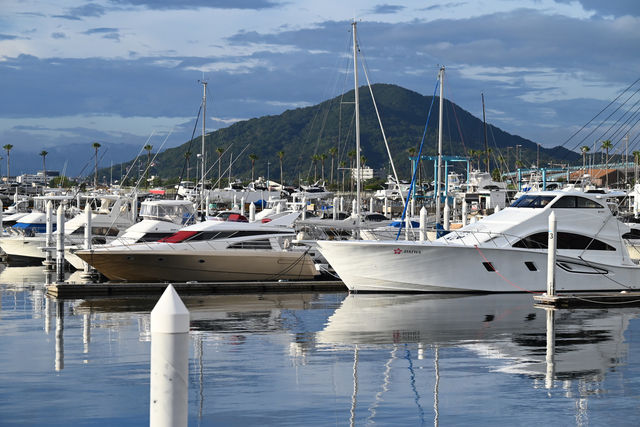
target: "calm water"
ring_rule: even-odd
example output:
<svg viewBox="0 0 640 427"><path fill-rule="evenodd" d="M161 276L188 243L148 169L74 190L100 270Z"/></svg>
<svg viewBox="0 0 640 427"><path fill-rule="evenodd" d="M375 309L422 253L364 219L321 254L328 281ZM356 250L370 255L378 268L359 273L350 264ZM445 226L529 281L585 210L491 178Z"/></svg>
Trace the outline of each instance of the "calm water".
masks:
<svg viewBox="0 0 640 427"><path fill-rule="evenodd" d="M637 425L640 412L640 309L559 310L550 317L545 310L533 307L531 295L503 295L454 297L333 294L278 294L182 298L191 312L189 392L189 425L321 425ZM45 298L42 273L40 267L5 267L0 273L0 425L149 425L149 313L156 299L104 299L57 301ZM549 321L555 321L555 342L547 340Z"/></svg>

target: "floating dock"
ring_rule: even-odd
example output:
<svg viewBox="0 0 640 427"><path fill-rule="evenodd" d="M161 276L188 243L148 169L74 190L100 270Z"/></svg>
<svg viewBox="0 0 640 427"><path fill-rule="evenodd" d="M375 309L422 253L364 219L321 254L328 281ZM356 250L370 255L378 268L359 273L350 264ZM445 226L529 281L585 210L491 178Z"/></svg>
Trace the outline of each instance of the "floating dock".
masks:
<svg viewBox="0 0 640 427"><path fill-rule="evenodd" d="M551 295L543 294L533 296L535 303L541 307L568 308L586 308L590 307L605 308L610 308L634 306L640 306L640 292L623 292L611 293L567 294L561 294Z"/></svg>
<svg viewBox="0 0 640 427"><path fill-rule="evenodd" d="M180 295L201 295L251 293L299 292L347 292L347 288L342 281L288 281L276 282L267 281L263 282L208 282L186 283L63 283L49 284L46 289L48 296L59 299L70 299L111 296L142 296L161 295L169 284L171 284Z"/></svg>

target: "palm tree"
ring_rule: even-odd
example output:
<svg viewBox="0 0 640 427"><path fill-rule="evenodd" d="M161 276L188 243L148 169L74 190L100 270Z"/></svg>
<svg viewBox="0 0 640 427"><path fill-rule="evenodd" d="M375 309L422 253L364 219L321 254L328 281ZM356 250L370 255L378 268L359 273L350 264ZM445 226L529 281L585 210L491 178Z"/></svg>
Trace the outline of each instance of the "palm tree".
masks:
<svg viewBox="0 0 640 427"><path fill-rule="evenodd" d="M330 180L330 184L333 185L333 179L334 163L334 159L337 153L337 149L336 147L332 147L328 150L330 157L331 155L331 165Z"/></svg>
<svg viewBox="0 0 640 427"><path fill-rule="evenodd" d="M317 161L320 160L320 156L318 154L314 154L313 156L312 154L312 164L314 168L314 182L318 181L317 180Z"/></svg>
<svg viewBox="0 0 640 427"><path fill-rule="evenodd" d="M3 146L3 149L5 149L7 153L7 180L9 180L10 176L10 151L13 147L13 145L11 144L7 144Z"/></svg>
<svg viewBox="0 0 640 427"><path fill-rule="evenodd" d="M255 162L258 158L259 157L255 154L249 154L249 157L251 161L251 180L253 183L254 179L254 174Z"/></svg>
<svg viewBox="0 0 640 427"><path fill-rule="evenodd" d="M324 163L327 157L328 156L324 153L323 153L319 156L321 163L321 178L323 182L324 180Z"/></svg>
<svg viewBox="0 0 640 427"><path fill-rule="evenodd" d="M224 152L224 148L221 147L215 148L218 155L218 167L219 171L218 178L218 188L222 187L221 186L221 157Z"/></svg>
<svg viewBox="0 0 640 427"><path fill-rule="evenodd" d="M284 155L285 155L284 151L278 151L277 154L279 160L280 172L280 182L281 186L284 186L283 173L283 163Z"/></svg>
<svg viewBox="0 0 640 427"><path fill-rule="evenodd" d="M150 167L151 161L151 151L153 147L152 145L148 144L147 144L142 148L147 151L147 155L148 159L145 174L145 182L146 182L145 186L149 185L148 179L148 175Z"/></svg>
<svg viewBox="0 0 640 427"><path fill-rule="evenodd" d="M186 165L186 171L187 173L186 180L189 181L190 161L190 157L192 156L192 153L189 151L188 151L184 153L184 156L187 164Z"/></svg>
<svg viewBox="0 0 640 427"><path fill-rule="evenodd" d="M43 172L44 176L45 186L47 186L47 180L46 163L45 159L48 154L48 152L44 150L42 150L39 154L41 157L42 155L43 167Z"/></svg>
<svg viewBox="0 0 640 427"><path fill-rule="evenodd" d="M605 178L606 185L608 188L608 169L609 153L609 149L613 146L611 141L609 140L604 140L601 147L606 150L606 159L605 157L606 164L606 168L607 172Z"/></svg>
<svg viewBox="0 0 640 427"><path fill-rule="evenodd" d="M587 154L590 150L589 146L588 146L585 145L581 147L581 151L583 159L583 169L585 174L587 173L586 164L586 156Z"/></svg>
<svg viewBox="0 0 640 427"><path fill-rule="evenodd" d="M94 188L97 188L98 176L98 150L101 146L102 145L98 142L93 142L92 145L95 151L95 165L94 184Z"/></svg>

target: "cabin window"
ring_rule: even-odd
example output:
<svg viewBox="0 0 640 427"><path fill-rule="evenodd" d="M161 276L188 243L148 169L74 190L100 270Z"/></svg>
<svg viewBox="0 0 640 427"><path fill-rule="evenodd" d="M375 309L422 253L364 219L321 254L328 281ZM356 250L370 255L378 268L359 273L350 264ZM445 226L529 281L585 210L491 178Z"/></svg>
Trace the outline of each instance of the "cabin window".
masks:
<svg viewBox="0 0 640 427"><path fill-rule="evenodd" d="M563 196L552 205L552 208L581 208L579 209L588 208L603 209L603 206L596 202L590 199L584 197L576 196Z"/></svg>
<svg viewBox="0 0 640 427"><path fill-rule="evenodd" d="M235 243L227 247L229 249L272 249L271 243L269 239L264 239L260 240L255 240L240 242Z"/></svg>
<svg viewBox="0 0 640 427"><path fill-rule="evenodd" d="M573 233L561 232L557 232L557 249L589 250L615 251L615 248L602 241L586 236ZM513 244L513 247L533 249L547 249L548 245L548 232L540 232L528 236Z"/></svg>
<svg viewBox="0 0 640 427"><path fill-rule="evenodd" d="M535 262L528 261L524 262L529 271L537 271L537 269L534 263Z"/></svg>
<svg viewBox="0 0 640 427"><path fill-rule="evenodd" d="M512 202L511 207L526 208L543 208L557 196L530 195L523 195L513 203Z"/></svg>
<svg viewBox="0 0 640 427"><path fill-rule="evenodd" d="M482 263L486 270L490 272L494 272L496 271L494 267L491 262L484 262Z"/></svg>

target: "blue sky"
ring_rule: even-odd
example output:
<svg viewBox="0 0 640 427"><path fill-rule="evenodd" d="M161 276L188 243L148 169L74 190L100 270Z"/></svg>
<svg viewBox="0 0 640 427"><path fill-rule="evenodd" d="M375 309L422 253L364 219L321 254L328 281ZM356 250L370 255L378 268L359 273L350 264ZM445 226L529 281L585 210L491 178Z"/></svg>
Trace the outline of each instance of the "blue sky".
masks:
<svg viewBox="0 0 640 427"><path fill-rule="evenodd" d="M140 147L148 141L156 148L180 145L190 137L202 95L198 80L204 77L209 83L207 129L221 128L239 120L280 113L287 109L315 104L352 88L352 77L348 76L351 20L357 18L360 44L372 82L393 83L424 94L432 93L439 65L447 66L445 96L478 117L482 116L480 93L484 93L488 121L510 133L517 134L549 147L561 144L637 78L640 70L640 4L635 0L530 0L426 1L172 0L60 0L54 1L0 0L0 145L12 143L15 151L36 153L78 143L90 147L91 141Z"/></svg>

